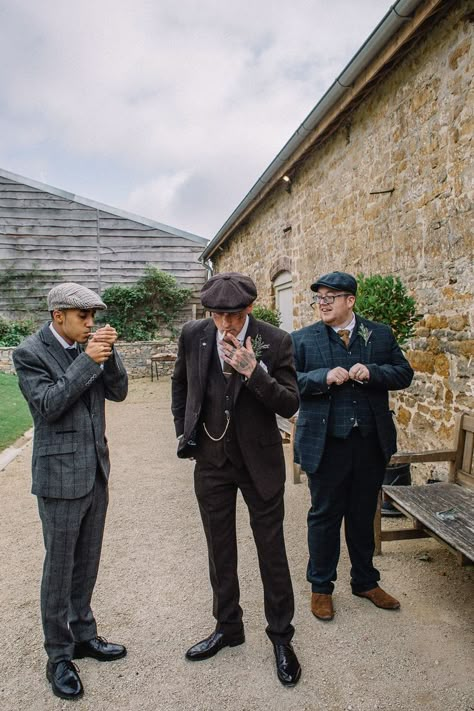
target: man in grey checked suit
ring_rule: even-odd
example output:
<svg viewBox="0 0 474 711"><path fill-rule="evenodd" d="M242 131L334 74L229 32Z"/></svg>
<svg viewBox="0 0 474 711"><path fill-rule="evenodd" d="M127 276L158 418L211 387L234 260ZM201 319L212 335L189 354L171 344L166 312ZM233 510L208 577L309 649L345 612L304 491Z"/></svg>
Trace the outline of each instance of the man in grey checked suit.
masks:
<svg viewBox="0 0 474 711"><path fill-rule="evenodd" d="M352 275L342 272L332 272L319 278L311 287L316 294L313 304L319 307L321 320L292 334L301 401L295 440L295 459L307 473L311 497L311 507L308 514L309 559L307 577L312 587L311 610L320 620L331 620L334 615L332 598L340 550L340 528L344 518L346 540L351 562L351 585L353 594L367 599L380 608L393 610L400 607L399 602L378 586L380 576L373 564L374 543L373 524L378 495L387 463L396 449L396 431L388 401L388 391L406 388L411 383L413 371L396 342L391 329L386 325L369 321L353 313L358 283Z"/></svg>
<svg viewBox="0 0 474 711"><path fill-rule="evenodd" d="M92 657L100 661L111 661L125 656L126 648L98 637L96 624L90 603L98 571L108 498L109 454L105 432L105 400L122 401L127 396L128 381L126 371L114 347L117 337L115 329L107 325L92 334L96 309L107 309L99 296L89 289L74 283L62 283L48 293L48 306L52 320L35 334L29 337L14 351L13 358L21 390L28 403L34 422L32 470L32 493L37 496L46 552L41 589L41 611L47 656L47 677L55 694L64 699L79 698L84 692L73 658Z"/></svg>

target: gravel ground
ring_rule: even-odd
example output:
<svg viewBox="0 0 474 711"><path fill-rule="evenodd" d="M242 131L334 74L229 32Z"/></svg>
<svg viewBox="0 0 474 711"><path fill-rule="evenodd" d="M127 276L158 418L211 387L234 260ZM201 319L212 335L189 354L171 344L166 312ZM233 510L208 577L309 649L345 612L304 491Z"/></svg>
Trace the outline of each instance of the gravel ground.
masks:
<svg viewBox="0 0 474 711"><path fill-rule="evenodd" d="M309 611L309 587L305 580L306 554L305 523L308 500L307 485L288 482L286 496L286 539L296 598L295 647L303 667L302 679L295 689L284 689L276 678L272 646L265 636L261 585L252 537L244 506L239 508L239 536L241 595L246 627L246 645L224 650L211 660L192 664L183 659L186 648L213 630L205 544L192 484L192 463L175 458L175 438L169 408L169 381L133 381L127 402L108 405L108 428L112 457L111 497L100 573L93 603L101 635L129 646L127 658L107 665L88 659L79 662L86 695L73 705L81 711L264 711L277 708L286 711L470 711L474 709L472 603L473 568L459 568L453 555L431 539L384 544L385 554L377 560L384 587L402 600L401 611L385 612L350 594L348 558L344 548L335 595L336 618L326 624L315 619ZM35 498L29 494L31 443L0 475L0 526L2 583L0 590L0 611L3 633L0 654L0 709L4 711L69 709L73 703L55 698L45 678L38 598L43 551Z"/></svg>

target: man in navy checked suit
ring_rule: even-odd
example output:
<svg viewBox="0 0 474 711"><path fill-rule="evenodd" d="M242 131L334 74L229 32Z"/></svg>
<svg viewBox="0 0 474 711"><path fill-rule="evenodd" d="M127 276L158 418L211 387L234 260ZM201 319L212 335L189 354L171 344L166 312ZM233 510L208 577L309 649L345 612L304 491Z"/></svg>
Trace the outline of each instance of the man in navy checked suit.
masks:
<svg viewBox="0 0 474 711"><path fill-rule="evenodd" d="M388 403L388 391L409 387L414 374L388 326L369 321L353 313L358 283L352 275L342 272L330 272L314 282L310 287L316 294L314 302L319 308L321 320L292 334L301 401L295 440L295 459L307 474L311 497L311 507L308 514L308 534L309 558L307 577L312 587L311 610L318 619L329 620L334 616L332 597L340 551L340 528L344 518L346 540L351 562L351 584L353 594L368 599L378 607L391 610L400 608L400 602L379 587L380 574L373 564L374 543L373 522L379 493L387 463L396 449L396 430Z"/></svg>

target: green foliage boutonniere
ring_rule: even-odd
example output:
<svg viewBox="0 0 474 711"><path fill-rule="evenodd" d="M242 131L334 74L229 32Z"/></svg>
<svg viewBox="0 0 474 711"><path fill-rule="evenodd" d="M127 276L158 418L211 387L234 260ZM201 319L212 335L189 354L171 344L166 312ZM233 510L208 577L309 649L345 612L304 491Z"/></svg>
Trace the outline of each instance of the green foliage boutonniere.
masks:
<svg viewBox="0 0 474 711"><path fill-rule="evenodd" d="M370 338L372 334L372 331L367 328L364 324L361 324L358 330L358 334L364 341L366 348L367 346Z"/></svg>
<svg viewBox="0 0 474 711"><path fill-rule="evenodd" d="M257 361L261 359L263 352L269 348L269 344L265 344L260 334L257 334L251 341L252 347Z"/></svg>

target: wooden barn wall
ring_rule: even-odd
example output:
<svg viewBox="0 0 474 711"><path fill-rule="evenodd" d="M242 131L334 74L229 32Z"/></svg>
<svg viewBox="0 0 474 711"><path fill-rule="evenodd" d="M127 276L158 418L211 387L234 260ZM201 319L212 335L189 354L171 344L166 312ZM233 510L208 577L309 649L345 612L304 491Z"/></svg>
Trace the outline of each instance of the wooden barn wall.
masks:
<svg viewBox="0 0 474 711"><path fill-rule="evenodd" d="M0 315L20 318L32 313L39 319L45 316L45 295L53 285L62 281L76 281L100 293L113 284L132 284L142 275L148 263L175 276L181 285L193 289L193 299L183 318L190 316L192 304L199 304L198 292L206 279L206 270L197 260L203 248L201 244L137 222L19 183L0 176Z"/></svg>

